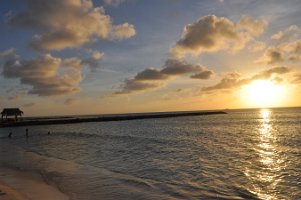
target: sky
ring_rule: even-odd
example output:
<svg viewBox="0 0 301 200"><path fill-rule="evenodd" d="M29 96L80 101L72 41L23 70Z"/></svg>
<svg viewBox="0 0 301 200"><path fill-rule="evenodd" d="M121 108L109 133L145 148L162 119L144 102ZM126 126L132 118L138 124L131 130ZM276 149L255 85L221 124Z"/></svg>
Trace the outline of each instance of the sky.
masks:
<svg viewBox="0 0 301 200"><path fill-rule="evenodd" d="M26 116L42 116L146 112L194 110L234 109L239 108L301 106L301 0L244 0L69 0L2 0L0 10L0 35L1 39L0 54L0 108L18 107L22 109Z"/></svg>

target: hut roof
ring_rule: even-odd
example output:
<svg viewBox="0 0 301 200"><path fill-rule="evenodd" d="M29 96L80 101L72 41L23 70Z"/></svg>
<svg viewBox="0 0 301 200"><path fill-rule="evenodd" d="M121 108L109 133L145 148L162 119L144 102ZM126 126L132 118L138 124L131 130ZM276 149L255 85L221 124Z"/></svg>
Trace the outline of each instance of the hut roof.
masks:
<svg viewBox="0 0 301 200"><path fill-rule="evenodd" d="M3 115L22 115L23 114L23 110L22 112L19 108L4 108L2 112L0 113Z"/></svg>

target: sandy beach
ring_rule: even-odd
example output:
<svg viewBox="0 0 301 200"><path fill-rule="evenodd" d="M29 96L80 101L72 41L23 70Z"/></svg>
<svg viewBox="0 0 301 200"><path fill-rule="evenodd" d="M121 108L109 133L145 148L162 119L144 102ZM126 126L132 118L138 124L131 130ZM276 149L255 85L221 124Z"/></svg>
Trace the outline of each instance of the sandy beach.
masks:
<svg viewBox="0 0 301 200"><path fill-rule="evenodd" d="M20 193L16 190L6 185L2 182L0 180L0 200L28 200L28 198L24 195Z"/></svg>
<svg viewBox="0 0 301 200"><path fill-rule="evenodd" d="M43 180L41 176L34 174L29 173L5 168L0 168L0 200L42 200L40 199L47 200L69 200L68 196L62 193L54 186L48 184Z"/></svg>

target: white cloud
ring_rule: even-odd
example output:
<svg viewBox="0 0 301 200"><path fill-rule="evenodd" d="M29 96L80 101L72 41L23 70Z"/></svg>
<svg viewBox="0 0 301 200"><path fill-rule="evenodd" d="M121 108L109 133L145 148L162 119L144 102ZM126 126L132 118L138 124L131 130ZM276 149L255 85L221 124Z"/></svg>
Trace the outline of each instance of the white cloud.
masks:
<svg viewBox="0 0 301 200"><path fill-rule="evenodd" d="M110 39L111 37L115 39L125 39L131 37L136 34L134 26L128 23L121 24L116 26L112 24L112 20L110 16L105 14L103 7L94 7L92 0L50 0L52 1L44 0L26 0L27 5L27 9L11 17L9 23L16 26L23 27L34 30L36 34L32 37L31 46L38 50L61 50L61 49L78 47L87 43L92 42L96 39Z"/></svg>
<svg viewBox="0 0 301 200"><path fill-rule="evenodd" d="M14 51L11 51L10 54L6 54L0 58L4 61L2 75L6 78L19 79L21 83L27 85L31 86L28 92L30 94L36 94L40 96L67 95L76 93L80 91L79 83L82 81L81 66L74 64L78 62L77 58L63 60L59 58L54 57L49 54L45 54L37 57L30 60L25 60L21 59L16 55Z"/></svg>
<svg viewBox="0 0 301 200"><path fill-rule="evenodd" d="M214 15L209 15L201 18L195 23L186 25L182 34L181 38L171 50L172 54L177 57L182 57L187 54L198 55L204 52L213 52L223 50L227 50L234 51L239 50L245 47L245 45L255 37L261 34L264 30L266 23L264 20L253 20L245 16L242 17L236 24L224 17L218 17Z"/></svg>
<svg viewBox="0 0 301 200"><path fill-rule="evenodd" d="M111 30L110 37L113 39L120 40L122 39L129 38L135 35L136 33L134 26L130 24L126 23L112 27L112 32Z"/></svg>

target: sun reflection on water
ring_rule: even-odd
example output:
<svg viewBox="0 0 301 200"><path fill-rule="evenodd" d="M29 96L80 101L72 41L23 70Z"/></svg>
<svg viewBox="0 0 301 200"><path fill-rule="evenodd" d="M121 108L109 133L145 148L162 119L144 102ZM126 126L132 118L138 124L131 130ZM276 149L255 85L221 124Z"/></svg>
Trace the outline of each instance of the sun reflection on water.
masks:
<svg viewBox="0 0 301 200"><path fill-rule="evenodd" d="M254 148L257 153L259 159L255 162L257 166L251 168L246 170L247 171L246 175L253 181L252 188L253 186L252 192L256 194L259 198L267 200L277 199L277 186L281 179L279 177L279 173L282 168L283 161L280 157L277 147L276 143L277 139L277 133L274 129L271 117L272 115L272 111L268 109L262 109L259 113L260 116L258 120L259 124L257 135L257 139L258 143Z"/></svg>

